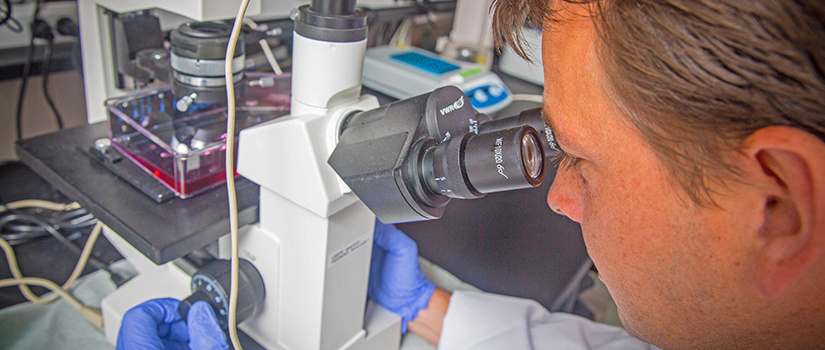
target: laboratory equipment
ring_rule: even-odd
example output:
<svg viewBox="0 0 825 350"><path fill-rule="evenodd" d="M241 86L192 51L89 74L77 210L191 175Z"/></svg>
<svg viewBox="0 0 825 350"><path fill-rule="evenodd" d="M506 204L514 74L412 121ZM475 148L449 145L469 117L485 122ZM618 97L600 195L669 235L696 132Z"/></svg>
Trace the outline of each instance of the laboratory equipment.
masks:
<svg viewBox="0 0 825 350"><path fill-rule="evenodd" d="M113 18L115 35L119 38L115 57L118 67L118 72L132 79L137 86L146 86L155 80L171 86L172 95L175 99L174 108L181 112L186 112L192 104L199 109L209 108L203 105L221 105L226 103L226 85L224 77L224 65L225 51L231 35L231 25L224 22L202 22L188 21L169 32L169 49L165 48L159 19L153 15L142 14ZM233 53L232 62L233 84L239 95L243 95L246 86L244 70L246 57L245 52L245 45L237 45ZM238 40L243 43L244 38L243 31Z"/></svg>
<svg viewBox="0 0 825 350"><path fill-rule="evenodd" d="M538 186L544 178L545 149L551 152L557 148L551 132L545 126L537 110L492 122L489 117L477 113L467 101L468 97L456 87L448 86L423 95L393 103L374 110L355 114L345 121L339 141L329 160L330 164L347 184L370 209L385 223L406 222L440 218L451 198L469 199L482 197L487 193Z"/></svg>
<svg viewBox="0 0 825 350"><path fill-rule="evenodd" d="M495 72L489 71L493 61L494 47L492 29L492 16L490 12L491 0L457 0L452 26L448 36L439 37L436 47L438 54L407 45L394 45L369 48L365 59L364 78L364 85L375 90L399 99L403 99L425 93L446 85L457 86L469 96L469 102L481 113L492 114L508 106L513 100L512 93Z"/></svg>
<svg viewBox="0 0 825 350"><path fill-rule="evenodd" d="M173 87L167 86L162 88L145 91L106 101L106 107L109 113L108 125L111 142L120 152L182 198L188 198L225 182L226 122L226 111L225 100L208 103L202 100L195 104L188 104L182 112L177 106L182 99L177 99ZM289 112L289 95L290 77L264 73L247 73L248 79L243 79L245 93L239 97L236 112L236 131L285 115Z"/></svg>
<svg viewBox="0 0 825 350"><path fill-rule="evenodd" d="M251 263L260 275L266 296L261 302L260 312L238 325L241 330L265 348L320 349L398 348L400 319L366 299L366 293L374 216L348 189L325 162L334 146L340 122L353 111L369 110L378 107L377 98L360 95L361 71L366 44L366 15L355 9L355 1L313 1L312 5L299 6L294 26L290 114L243 130L239 138L237 172L260 186L259 222L241 228L239 255ZM185 299L190 293L190 277L194 272L181 261L158 266L146 262L128 243L113 237L113 243L138 269L140 274L103 300L102 307L107 337L114 342L123 312L154 295ZM218 258L229 258L229 238L224 236L209 251ZM184 108L175 108L179 114L196 113L198 101L193 101ZM192 144L178 140L168 144L176 152L182 143L191 151ZM247 86L246 96L255 90Z"/></svg>
<svg viewBox="0 0 825 350"><path fill-rule="evenodd" d="M171 52L170 57L170 64L172 71L172 90L175 96L181 97L174 107L184 113L191 104L226 103L226 83L224 77L224 59L231 32L231 25L221 22L186 22L170 33ZM243 94L244 80L245 45L236 45L232 60L233 83L238 94ZM244 42L242 33L237 41Z"/></svg>
<svg viewBox="0 0 825 350"><path fill-rule="evenodd" d="M489 69L493 62L494 44L492 26L491 0L457 0L453 23L448 37L440 38L443 48L440 52L442 56L458 60L478 63Z"/></svg>
<svg viewBox="0 0 825 350"><path fill-rule="evenodd" d="M541 49L541 45L542 31L536 28L528 28L526 27L522 29L522 46L529 59L529 61L521 57L509 46L503 48L499 62L499 69L503 72L513 76L540 86L544 86L544 79Z"/></svg>
<svg viewBox="0 0 825 350"><path fill-rule="evenodd" d="M117 22L129 19L123 23L136 23L142 21L153 21L149 16L156 18L160 25L161 32L168 32L187 22L206 22L217 21L233 18L237 14L240 0L140 0L134 1L112 0L77 0L78 22L80 26L84 84L86 100L87 119L91 123L107 120L107 113L102 102L111 98L119 97L133 93L137 90L157 87L150 84L144 86L129 74L131 70L123 69L129 62L122 62L124 47L132 47L124 53L127 60L132 60L136 51L144 46L159 48L163 45L155 40L157 31L140 29L127 30L123 33L134 35L118 38ZM250 0L247 10L247 17L256 21L289 18L291 11L300 5L310 2L307 0ZM367 6L373 9L392 8L410 5L392 0L361 0L358 5Z"/></svg>
<svg viewBox="0 0 825 350"><path fill-rule="evenodd" d="M226 136L226 85L224 77L224 59L231 32L231 25L224 22L201 22L187 21L170 32L169 49L164 48L159 19L154 16L143 14L135 16L121 16L113 19L115 35L121 43L115 53L118 71L129 76L141 85L147 85L154 81L165 83L163 87L107 100L106 107L109 113L109 125L111 142L119 151L181 197L186 198L209 189L224 182ZM236 131L289 113L290 76L244 72L245 45L237 45L233 52L231 70L236 97Z"/></svg>
<svg viewBox="0 0 825 350"><path fill-rule="evenodd" d="M396 122L413 132L405 142L417 142L416 154L394 154L403 163L405 160L433 159L426 176L408 180L427 197L423 200L438 200L440 206L431 210L435 214L451 198L479 197L486 191L532 185L543 178L542 129L524 125L493 127L486 116L475 112L470 98L456 88L445 88L427 96L437 96L435 104L418 105L429 97L410 100L392 106L394 118L384 118L376 98L361 95L362 71L366 51L366 14L355 9L355 1L314 1L298 8L294 23L290 114L262 122L239 132L237 172L260 186L258 222L241 228L239 253L258 273L265 296L261 301L255 296L256 311L237 326L266 349L380 349L398 348L400 318L365 298L375 217L385 205L399 204L375 202L370 193L358 193L357 186L370 186L364 175L356 187L341 180L360 176L340 176L329 163L347 162L363 164L365 157L384 157L386 150L369 150L347 157L330 158L339 145L357 146L353 139L375 142L366 135L374 131L374 136L387 131L383 127ZM190 157L217 134L209 128L199 134L198 128L188 129L201 113L216 113L223 119L218 101L200 93L217 87L217 76L197 70L196 57L181 53L182 64L175 63L170 53L168 69L157 45L132 45L122 57L129 63L122 66L114 61L121 44L109 32L120 24L153 23L156 16L161 28L208 29L192 22L228 18L236 12L237 1L146 2L134 5L115 0L81 0L81 24L84 16L95 26L84 31L84 65L87 72L88 98L100 98L89 105L90 121L99 120L95 114L104 97L111 102L115 145L136 157L148 154L162 158L163 151L175 158L179 174L214 162ZM197 274L197 268L182 259L158 266L144 258L131 244L107 229L106 236L140 273L102 301L105 332L113 343L121 320L127 309L153 297L188 298L198 280L215 290L216 272ZM229 239L226 235L205 248L190 247L194 251L207 252L214 258L228 259ZM235 71L236 76L246 76L239 102L261 90L253 74ZM240 111L256 118L259 106L240 103ZM168 90L153 85L163 81L163 72L172 72ZM485 167L491 151L485 149L492 140L494 173ZM124 135L132 135L143 148L131 148ZM267 2L253 2L251 11L261 13ZM463 162L452 157L479 155L478 161ZM135 95L132 88L153 89L148 95ZM163 108L169 116L145 119ZM197 288L190 302L206 297ZM218 316L225 299L218 295ZM383 123L365 123L374 118L386 119ZM147 149L164 150L156 156ZM402 199L404 193L388 194ZM217 62L204 62L213 69ZM216 56L198 56L208 61Z"/></svg>
<svg viewBox="0 0 825 350"><path fill-rule="evenodd" d="M374 215L351 193L327 164L326 160L336 142L340 124L351 112L374 109L379 105L374 97L360 95L362 62L366 48L366 18L362 12L355 10L355 1L317 2L298 8L293 39L293 71L291 114L244 130L240 134L238 173L260 185L260 221L245 228L240 244L241 257L254 261L263 278L267 295L262 313L239 326L264 346L307 349L328 348L392 348L398 346L400 321L385 310L368 305L366 295Z"/></svg>
<svg viewBox="0 0 825 350"><path fill-rule="evenodd" d="M464 62L444 57L419 48L403 46L381 46L368 49L364 64L364 85L370 88L396 98L403 99L422 94L443 86L450 85L456 86L466 93L469 98L468 102L481 113L489 114L501 110L513 101L512 93L496 74L488 70L484 65L473 62Z"/></svg>

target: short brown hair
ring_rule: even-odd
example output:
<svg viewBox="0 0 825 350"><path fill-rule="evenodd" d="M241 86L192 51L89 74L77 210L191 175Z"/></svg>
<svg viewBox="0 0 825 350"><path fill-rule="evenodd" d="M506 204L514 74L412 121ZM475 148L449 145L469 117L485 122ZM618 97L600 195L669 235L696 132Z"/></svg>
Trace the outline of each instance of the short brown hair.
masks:
<svg viewBox="0 0 825 350"><path fill-rule="evenodd" d="M714 1L672 0L555 0L579 3L593 3L593 19L599 33L598 56L607 78L606 90L613 101L662 159L674 178L697 203L708 203L713 192L737 171L726 159L730 151L735 151L742 140L755 131L766 126L781 125L803 129L825 141L825 2L818 0L718 0ZM545 21L554 20L549 4L551 0L494 0L494 32L499 34L500 43L506 43L522 54L519 32L524 25L542 26Z"/></svg>

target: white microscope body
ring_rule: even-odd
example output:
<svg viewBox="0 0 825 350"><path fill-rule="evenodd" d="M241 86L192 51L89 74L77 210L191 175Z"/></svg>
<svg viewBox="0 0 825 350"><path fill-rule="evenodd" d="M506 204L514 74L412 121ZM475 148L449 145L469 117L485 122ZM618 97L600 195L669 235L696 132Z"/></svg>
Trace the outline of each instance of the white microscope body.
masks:
<svg viewBox="0 0 825 350"><path fill-rule="evenodd" d="M240 325L243 330L267 347L275 345L261 340L276 340L278 345L296 349L390 349L399 345L400 322L377 305L369 305L365 321L366 293L375 216L346 186L326 162L336 145L341 122L350 113L378 108L378 101L372 96L360 96L362 66L367 42L341 43L323 42L304 37L296 33L293 40L293 88L291 115L241 131L237 172L261 186L260 203L260 222L249 227L241 237L240 256L255 263L254 258L268 256L276 246L281 259L259 266L267 291L262 314Z"/></svg>
<svg viewBox="0 0 825 350"><path fill-rule="evenodd" d="M354 41L326 41L313 39L294 33L291 115L241 131L239 139L237 172L260 185L259 222L240 229L239 255L253 264L263 279L265 292L264 305L257 314L240 324L239 328L264 347L270 349L388 349L399 348L401 319L366 298L375 216L349 189L326 162L334 149L342 122L349 113L378 108L377 98L360 95L366 39ZM189 292L191 270L186 272L173 262L160 266L154 265L115 233L107 229L105 234L140 274L102 301L105 332L111 342L115 342L123 314L133 306L151 298L164 297L184 298ZM93 22L81 29L100 39L84 41L84 59L87 73L96 60L107 61L104 53L107 39L100 28L104 9L136 10L127 2L116 0L80 0L81 17L88 17ZM118 94L98 67L87 78L87 88L93 105L102 104L100 96L111 97ZM181 11L196 11L206 18L221 17L206 8L217 3L226 8L232 7L219 1L195 0L198 6L178 4ZM219 258L229 258L229 237L219 239ZM168 2L152 1L153 7L171 6ZM86 61L87 54L100 56L92 61ZM94 108L90 112L90 122L96 119ZM252 10L261 11L259 0ZM343 1L354 7L355 1ZM103 84L92 88L89 84Z"/></svg>

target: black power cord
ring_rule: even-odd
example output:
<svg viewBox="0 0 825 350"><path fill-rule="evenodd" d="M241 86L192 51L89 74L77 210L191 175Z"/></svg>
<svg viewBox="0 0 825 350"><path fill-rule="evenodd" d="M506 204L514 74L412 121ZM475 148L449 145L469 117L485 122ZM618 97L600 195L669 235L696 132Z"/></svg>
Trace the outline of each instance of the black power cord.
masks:
<svg viewBox="0 0 825 350"><path fill-rule="evenodd" d="M42 90L47 103L54 114L59 129L62 130L64 127L63 120L49 92L48 85L48 81L51 70L52 55L54 47L54 35L49 24L41 20L36 20L32 28L37 27L36 32L34 29L32 34L47 41L44 53L42 69Z"/></svg>
<svg viewBox="0 0 825 350"><path fill-rule="evenodd" d="M55 213L45 218L33 219L38 217L38 213L26 213L19 211L13 211L9 213L0 214L0 236L4 239L12 246L24 244L52 235L56 232L62 233L69 242L78 239L82 234L82 230L89 229L95 225L96 221L93 216L83 209L78 209L61 213Z"/></svg>
<svg viewBox="0 0 825 350"><path fill-rule="evenodd" d="M58 20L57 25L57 31L62 35L75 37L79 38L79 27L77 23L71 19L66 17L63 17Z"/></svg>
<svg viewBox="0 0 825 350"><path fill-rule="evenodd" d="M83 76L80 41L79 38L80 33L79 26L74 20L66 17L62 17L57 21L56 29L59 34L76 38L72 50L71 61L74 68L79 71L81 77Z"/></svg>
<svg viewBox="0 0 825 350"><path fill-rule="evenodd" d="M54 38L54 34L50 25L39 18L39 14L42 0L36 0L35 5L33 19L30 25L31 33L29 44L26 54L26 60L23 69L16 113L16 128L18 140L23 138L22 125L22 111L25 98L25 94L29 76L30 76L34 58L35 39L39 38L47 40L47 45L45 49L45 56L43 64L43 88L46 99L56 118L59 128L63 129L63 123L62 118L58 112L51 97L48 92L47 86L50 67L51 55L53 50Z"/></svg>
<svg viewBox="0 0 825 350"><path fill-rule="evenodd" d="M34 45L35 41L34 28L34 22L32 22L30 26L32 30L30 37L29 45L26 52L26 61L23 68L20 89L18 97L18 103L16 111L16 123L17 139L19 140L23 138L22 129L22 110L28 78L31 72L31 67L34 57ZM38 17L40 9L41 0L36 0L35 4L34 13L32 17L35 21Z"/></svg>
<svg viewBox="0 0 825 350"><path fill-rule="evenodd" d="M0 197L0 203L8 209L0 214L0 236L12 246L17 246L48 237L52 237L78 257L82 255L82 249L72 242L84 236L84 230L88 230L96 224L97 220L84 209L78 209L60 212L40 209L34 212L25 210L8 208ZM88 264L97 269L101 269L108 272L112 281L119 286L126 282L130 278L117 271L111 269L109 265L93 257L88 257Z"/></svg>
<svg viewBox="0 0 825 350"><path fill-rule="evenodd" d="M32 236L39 235L38 231L43 232L55 238L60 243L80 257L82 251L79 247L72 243L69 238L79 238L79 235L69 235L69 237L63 235L46 221L35 216L26 214L15 210L10 210L11 214L6 215L3 219L0 219L0 224L5 225L15 221L17 225L12 226L8 229L26 232L30 232ZM107 265L95 259L90 258L89 263L98 268L107 268ZM15 237L20 241L21 237ZM14 243L20 244L18 241ZM22 234L18 233L18 236Z"/></svg>

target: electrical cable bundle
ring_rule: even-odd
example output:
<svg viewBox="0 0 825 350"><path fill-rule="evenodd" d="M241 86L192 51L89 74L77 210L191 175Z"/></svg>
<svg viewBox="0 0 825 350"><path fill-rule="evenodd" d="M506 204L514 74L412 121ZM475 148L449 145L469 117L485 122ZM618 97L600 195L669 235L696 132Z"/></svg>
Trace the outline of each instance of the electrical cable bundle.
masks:
<svg viewBox="0 0 825 350"><path fill-rule="evenodd" d="M55 237L60 236L59 241L63 242L76 240L81 236L82 230L91 228L96 222L93 216L84 209L71 209L63 211L48 211L39 208L32 210L9 210L0 212L0 237L6 240L10 245L15 246L33 241L37 239L50 236Z"/></svg>
<svg viewBox="0 0 825 350"><path fill-rule="evenodd" d="M0 288L14 286L18 286L25 298L34 303L41 304L50 302L62 297L79 310L85 319L98 327L102 327L102 316L99 309L87 307L74 298L68 291L71 286L80 276L88 263L107 270L113 277L117 276L104 264L91 257L93 247L102 230L102 224L81 209L77 203L63 204L37 200L26 200L0 205L0 211L3 231L3 236L9 237L22 241L35 239L49 234L78 254L79 259L72 273L64 284L60 286L51 281L40 278L24 277L21 272L12 245L0 237L0 247L4 252L13 278L0 280ZM30 213L23 209L33 209L37 212L50 211L49 216L73 229L88 228L90 224L94 226L85 245L82 250L69 241L70 240L58 231L62 228L49 225L48 219L44 219L35 213ZM28 288L29 284L48 288L56 293L45 297L39 297ZM7 232L5 226L11 223L10 228L14 232Z"/></svg>
<svg viewBox="0 0 825 350"><path fill-rule="evenodd" d="M83 252L73 241L81 238L85 230L92 228L98 221L84 209L81 209L77 203L61 204L38 200L28 200L10 203L6 205L0 203L0 237L11 246L15 246L47 237L52 237L79 257ZM96 268L106 270L112 275L112 279L118 284L122 283L122 276L110 270L107 264L90 257L88 263Z"/></svg>

